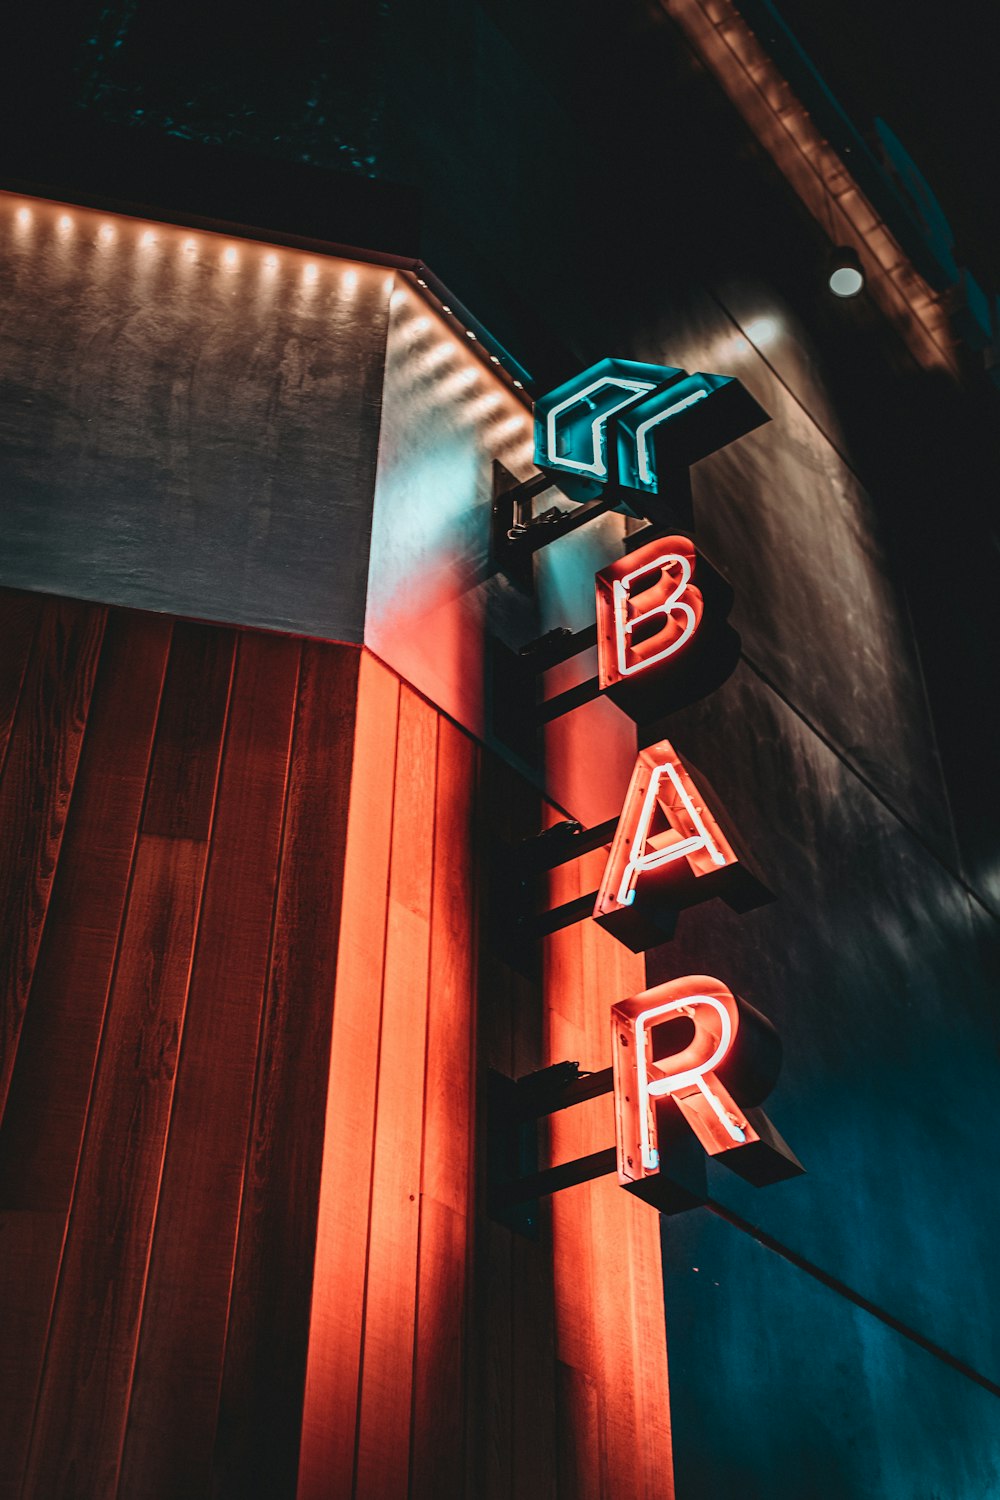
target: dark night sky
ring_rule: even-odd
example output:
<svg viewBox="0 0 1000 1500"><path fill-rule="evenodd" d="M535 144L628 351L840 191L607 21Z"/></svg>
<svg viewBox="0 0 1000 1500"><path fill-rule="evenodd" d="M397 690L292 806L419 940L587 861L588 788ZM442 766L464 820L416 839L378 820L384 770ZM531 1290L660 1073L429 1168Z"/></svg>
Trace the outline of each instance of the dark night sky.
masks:
<svg viewBox="0 0 1000 1500"><path fill-rule="evenodd" d="M333 80L348 109L365 80L354 76L375 70L378 26L409 0L290 0L265 12L265 24L248 25L251 12L231 0L139 0L133 5L97 0L33 0L18 6L5 18L0 36L0 125L9 162L12 137L59 125L79 102L81 90L94 103L94 77L115 78L118 56L145 72L150 91L163 97L175 89L178 104L194 84L208 114L215 99L224 114L234 86L254 94L263 116L281 117L313 65L314 39L324 34L333 61L351 58L351 76ZM985 284L1000 287L1000 90L997 86L998 52L990 24L992 9L981 0L953 0L944 8L904 0L772 0L860 132L871 140L873 118L880 113L897 133L941 200L958 238L961 255ZM115 35L127 36L126 52L114 54ZM224 78L227 66L241 70L243 81ZM501 16L504 4L496 0L489 8ZM93 48L105 49L103 64ZM610 17L621 0L607 6Z"/></svg>

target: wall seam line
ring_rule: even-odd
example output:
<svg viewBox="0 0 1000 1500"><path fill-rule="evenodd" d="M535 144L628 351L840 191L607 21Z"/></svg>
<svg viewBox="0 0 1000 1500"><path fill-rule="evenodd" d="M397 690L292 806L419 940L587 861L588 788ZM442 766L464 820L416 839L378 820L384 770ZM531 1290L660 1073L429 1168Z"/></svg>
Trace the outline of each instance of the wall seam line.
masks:
<svg viewBox="0 0 1000 1500"><path fill-rule="evenodd" d="M717 1202L709 1200L704 1206L715 1215L837 1294L993 1395L1000 1398L1000 1383L993 1381L941 1346L827 1272L774 1237Z"/></svg>

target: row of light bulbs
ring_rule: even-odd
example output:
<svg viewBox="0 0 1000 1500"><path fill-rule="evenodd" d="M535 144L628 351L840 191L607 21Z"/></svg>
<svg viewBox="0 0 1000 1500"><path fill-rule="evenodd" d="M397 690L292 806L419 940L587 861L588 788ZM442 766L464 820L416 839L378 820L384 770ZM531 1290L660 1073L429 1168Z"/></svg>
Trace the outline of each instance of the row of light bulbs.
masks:
<svg viewBox="0 0 1000 1500"><path fill-rule="evenodd" d="M239 266L239 251L235 245L227 245L220 255L221 262L227 269L234 270ZM113 224L106 222L98 228L97 237L99 243L107 245L114 243L117 238L117 232ZM307 284L313 284L319 279L319 266L314 262L307 262L302 269L302 281ZM147 228L139 235L140 248L151 249L159 242L159 235L152 229ZM15 218L19 225L26 228L32 223L32 210L25 204L16 209ZM71 214L64 213L57 219L57 229L64 235L71 233L75 226ZM263 270L274 274L279 267L279 257L270 251L262 259ZM351 269L343 273L342 282L346 290L352 291L357 283L357 272ZM186 237L181 248L189 257L197 252L197 242L193 237ZM471 342L479 342L479 336L472 328L465 328L465 335ZM441 313L449 317L457 317L451 306L439 304ZM488 357L491 364L500 367L503 363L498 355L491 353ZM427 281L417 276L417 284L425 290L429 290ZM516 378L511 381L516 389L523 390L523 382ZM391 290L393 279L390 275L386 283L386 291Z"/></svg>
<svg viewBox="0 0 1000 1500"><path fill-rule="evenodd" d="M442 313L450 317L457 316L451 307L442 303L438 305ZM466 328L465 333L467 338L472 341L478 341L478 335L474 330ZM502 362L496 354L489 354L489 360L493 365L500 366ZM427 281L419 277L415 277L417 285L424 289L429 290ZM518 379L513 379L512 383L515 388L523 390L523 382Z"/></svg>
<svg viewBox="0 0 1000 1500"><path fill-rule="evenodd" d="M227 245L221 252L220 261L227 269L234 270L239 266L239 251L236 245ZM96 237L99 244L110 245L116 242L118 235L114 224L106 222L100 225ZM138 243L141 249L151 249L160 243L160 235L151 228L145 228L140 235ZM319 266L314 262L307 262L302 269L302 280L308 284L315 283L319 277ZM64 213L56 221L57 231L66 236L76 228L72 215ZM275 252L269 252L262 257L261 265L265 271L273 273L279 269L279 257ZM16 223L25 228L32 223L32 210L26 206L22 206L15 212ZM348 291L357 286L358 274L352 267L342 273L341 281ZM190 257L197 253L198 243L194 237L187 236L179 246L183 253ZM391 286L392 278L388 278L387 291Z"/></svg>

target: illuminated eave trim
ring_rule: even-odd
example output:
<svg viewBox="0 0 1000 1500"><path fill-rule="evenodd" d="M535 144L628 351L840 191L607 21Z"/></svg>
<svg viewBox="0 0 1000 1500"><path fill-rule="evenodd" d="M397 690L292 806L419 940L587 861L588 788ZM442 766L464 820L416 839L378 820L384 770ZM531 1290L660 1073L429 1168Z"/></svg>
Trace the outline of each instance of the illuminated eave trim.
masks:
<svg viewBox="0 0 1000 1500"><path fill-rule="evenodd" d="M330 259L343 259L386 268L403 274L411 291L438 312L457 334L467 337L470 352L510 388L510 394L530 411L533 405L525 387L532 382L529 374L490 331L478 321L421 260L380 251L226 221L143 204L129 203L88 194L56 195L49 189L8 179L0 184L0 197L42 203L54 208L81 208L154 225L160 224L193 229L200 233L297 250Z"/></svg>
<svg viewBox="0 0 1000 1500"><path fill-rule="evenodd" d="M662 9L675 21L797 195L833 243L850 243L856 248L863 263L868 291L889 321L897 328L917 362L925 368L944 368L956 376L958 367L947 317L937 294L920 274L841 159L814 124L808 112L730 0L659 0Z"/></svg>

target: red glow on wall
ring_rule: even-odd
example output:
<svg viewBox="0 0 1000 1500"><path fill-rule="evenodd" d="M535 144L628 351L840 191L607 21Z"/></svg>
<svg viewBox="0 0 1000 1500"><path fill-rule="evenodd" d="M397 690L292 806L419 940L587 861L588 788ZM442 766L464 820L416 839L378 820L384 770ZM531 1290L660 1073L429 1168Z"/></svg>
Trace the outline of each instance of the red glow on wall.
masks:
<svg viewBox="0 0 1000 1500"><path fill-rule="evenodd" d="M601 883L594 912L595 920L637 952L664 938L656 917L661 910L668 913L702 898L697 882L738 862L737 857L691 775L669 741L663 740L639 753Z"/></svg>
<svg viewBox="0 0 1000 1500"><path fill-rule="evenodd" d="M595 574L599 679L602 692L641 674L646 681L662 672L692 642L700 626L704 605L702 593L693 583L697 554L694 545L683 536L656 539Z"/></svg>

